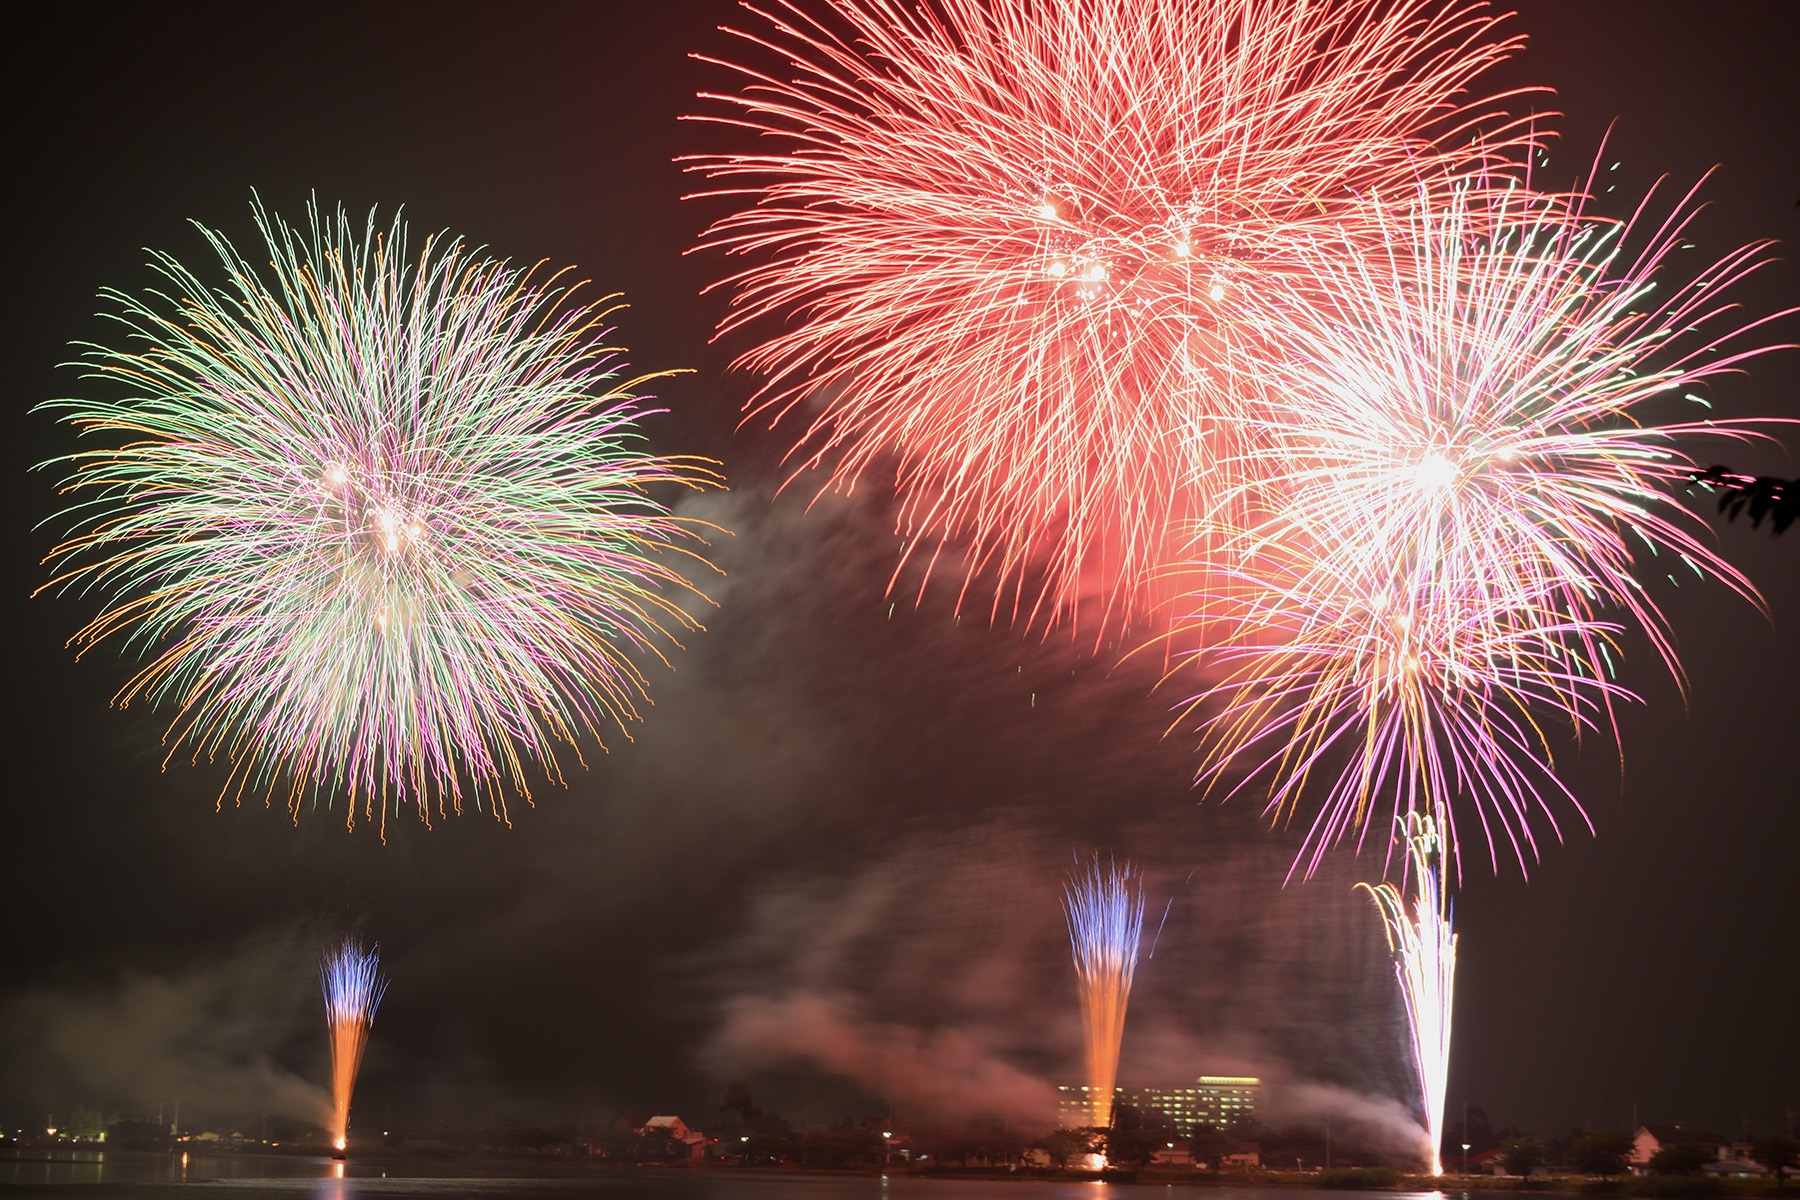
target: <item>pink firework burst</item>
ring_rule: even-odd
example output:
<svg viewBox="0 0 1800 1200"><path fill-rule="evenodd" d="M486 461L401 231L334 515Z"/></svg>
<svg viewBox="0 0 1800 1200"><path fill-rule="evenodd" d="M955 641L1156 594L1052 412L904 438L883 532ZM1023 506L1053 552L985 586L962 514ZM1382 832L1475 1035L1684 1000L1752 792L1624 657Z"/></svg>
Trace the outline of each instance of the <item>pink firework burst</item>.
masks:
<svg viewBox="0 0 1800 1200"><path fill-rule="evenodd" d="M1706 401L1695 389L1774 347L1754 335L1776 316L1746 321L1722 293L1762 261L1766 245L1743 246L1676 287L1661 280L1694 212L1691 193L1665 219L1591 220L1580 201L1539 198L1520 186L1423 195L1410 214L1391 214L1387 252L1361 255L1320 243L1311 249L1313 287L1288 299L1293 317L1274 329L1266 408L1247 423L1262 474L1239 498L1261 516L1226 541L1223 564L1195 598L1239 605L1228 636L1197 657L1220 675L1189 707L1207 713L1204 780L1266 781L1272 811L1294 816L1312 796L1302 857L1309 871L1329 844L1366 828L1377 805L1432 817L1455 848L1454 798L1471 799L1495 866L1502 843L1524 864L1537 853L1531 821L1566 793L1551 773L1553 744L1540 719L1569 731L1613 728L1613 702L1630 694L1611 681L1621 633L1642 630L1679 681L1681 668L1661 613L1639 579L1648 569L1711 576L1753 599L1751 584L1700 539L1698 524L1671 494L1695 469L1685 446L1754 434L1745 423L1658 420L1671 401Z"/></svg>
<svg viewBox="0 0 1800 1200"><path fill-rule="evenodd" d="M830 487L850 490L868 471L893 469L908 557L960 556L965 599L977 580L997 580L991 612L1030 623L1091 622L1102 634L1146 615L1156 568L1169 561L1228 457L1241 377L1260 362L1254 319L1273 283L1306 268L1298 249L1320 234L1375 239L1384 231L1369 199L1420 177L1449 178L1519 144L1527 134L1462 98L1473 80L1514 48L1482 5L1386 0L1318 4L1244 0L1043 0L1035 2L827 0L751 9L761 30L738 35L778 67L726 63L742 81L716 120L761 135L769 149L698 156L688 163L743 206L711 226L702 243L748 259L727 281L735 302L720 331L760 337L737 361L764 378L751 411L805 422L793 452L803 468L827 467Z"/></svg>
<svg viewBox="0 0 1800 1200"><path fill-rule="evenodd" d="M1550 800L1581 811L1548 767L1557 737L1570 726L1589 730L1609 718L1613 700L1630 695L1610 680L1608 664L1617 654L1619 625L1571 616L1546 597L1494 593L1481 581L1440 573L1426 580L1348 566L1327 550L1266 555L1250 571L1215 571L1213 603L1224 597L1236 609L1230 630L1199 656L1211 678L1207 691L1187 702L1184 713L1204 712L1205 753L1199 778L1208 785L1238 776L1229 794L1266 786L1269 815L1306 831L1296 868L1310 874L1330 846L1380 823L1370 816L1384 807L1398 819L1417 812L1439 819L1452 846L1458 835L1450 799L1465 795L1494 858L1503 844L1522 862L1537 855L1536 817L1561 834ZM1544 713L1556 714L1555 728L1545 731Z"/></svg>

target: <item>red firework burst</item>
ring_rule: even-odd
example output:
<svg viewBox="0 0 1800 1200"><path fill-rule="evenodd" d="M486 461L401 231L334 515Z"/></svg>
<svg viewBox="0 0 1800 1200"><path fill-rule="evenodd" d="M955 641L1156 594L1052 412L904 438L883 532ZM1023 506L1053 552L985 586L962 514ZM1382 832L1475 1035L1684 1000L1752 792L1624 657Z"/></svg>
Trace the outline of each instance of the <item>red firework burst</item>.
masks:
<svg viewBox="0 0 1800 1200"><path fill-rule="evenodd" d="M720 328L762 337L737 363L764 376L750 409L772 420L805 414L794 453L802 468L828 467L828 487L850 490L869 469L894 469L908 557L960 556L965 586L994 581L993 615L1043 624L1094 622L1102 635L1147 613L1152 578L1217 480L1243 378L1256 372L1258 346L1247 333L1266 283L1303 270L1295 251L1317 234L1379 237L1371 198L1427 178L1451 180L1516 148L1529 134L1463 97L1472 80L1516 48L1483 5L1401 0L1294 3L1265 0L1041 0L1037 2L822 0L814 12L786 3L752 11L763 27L738 36L783 64L767 70L727 61L741 81L714 120L763 135L769 151L699 155L688 163L744 206L711 226L702 245L748 256L750 264L727 279L735 304Z"/></svg>

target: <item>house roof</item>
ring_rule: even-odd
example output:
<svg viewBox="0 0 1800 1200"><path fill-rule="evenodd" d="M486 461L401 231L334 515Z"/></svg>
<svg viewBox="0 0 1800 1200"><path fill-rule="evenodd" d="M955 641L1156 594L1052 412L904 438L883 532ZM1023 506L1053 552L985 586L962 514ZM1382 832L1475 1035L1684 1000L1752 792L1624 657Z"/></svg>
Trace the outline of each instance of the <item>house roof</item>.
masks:
<svg viewBox="0 0 1800 1200"><path fill-rule="evenodd" d="M1647 1124L1641 1127L1640 1132L1647 1132L1662 1145L1681 1144L1722 1145L1728 1143L1732 1140L1717 1133L1688 1130L1677 1124Z"/></svg>

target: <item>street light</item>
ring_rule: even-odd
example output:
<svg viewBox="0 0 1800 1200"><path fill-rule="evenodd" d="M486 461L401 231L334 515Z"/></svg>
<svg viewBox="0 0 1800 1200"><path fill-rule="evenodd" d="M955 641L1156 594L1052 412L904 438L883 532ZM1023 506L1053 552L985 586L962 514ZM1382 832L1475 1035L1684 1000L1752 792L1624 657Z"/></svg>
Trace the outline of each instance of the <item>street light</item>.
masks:
<svg viewBox="0 0 1800 1200"><path fill-rule="evenodd" d="M1465 1177L1468 1173L1467 1155L1470 1147L1469 1136L1469 1104L1465 1098L1462 1107L1462 1140L1463 1160L1462 1173Z"/></svg>

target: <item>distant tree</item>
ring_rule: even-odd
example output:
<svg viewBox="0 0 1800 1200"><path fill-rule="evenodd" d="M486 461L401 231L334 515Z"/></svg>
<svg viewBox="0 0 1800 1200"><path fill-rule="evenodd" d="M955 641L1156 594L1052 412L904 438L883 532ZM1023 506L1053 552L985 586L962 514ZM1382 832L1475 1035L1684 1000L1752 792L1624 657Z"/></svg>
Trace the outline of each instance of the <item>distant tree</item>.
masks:
<svg viewBox="0 0 1800 1200"><path fill-rule="evenodd" d="M747 1131L755 1132L764 1113L755 1103L746 1083L740 1080L734 1080L727 1085L720 1108L721 1112L735 1112L740 1115Z"/></svg>
<svg viewBox="0 0 1800 1200"><path fill-rule="evenodd" d="M801 1144L805 1164L813 1167L836 1168L857 1164L878 1163L882 1153L875 1147L880 1138L866 1130L852 1128L812 1129L802 1135Z"/></svg>
<svg viewBox="0 0 1800 1200"><path fill-rule="evenodd" d="M516 1150L541 1151L552 1146L569 1144L575 1140L574 1128L569 1125L555 1126L507 1126L497 1136L497 1141L508 1148Z"/></svg>
<svg viewBox="0 0 1800 1200"><path fill-rule="evenodd" d="M1784 1135L1758 1139L1752 1143L1751 1154L1753 1159L1774 1173L1778 1188L1783 1187L1788 1168L1800 1168L1800 1142Z"/></svg>
<svg viewBox="0 0 1800 1200"><path fill-rule="evenodd" d="M923 1150L940 1163L954 1162L964 1166L994 1166L1015 1164L1023 1149L1023 1140L1000 1127L977 1122L969 1122L949 1126L917 1128L912 1133L914 1151ZM1039 1145L1055 1158L1049 1147L1043 1145L1044 1140Z"/></svg>
<svg viewBox="0 0 1800 1200"><path fill-rule="evenodd" d="M140 1120L122 1120L108 1128L108 1145L126 1149L155 1149L163 1139L163 1128L152 1121Z"/></svg>
<svg viewBox="0 0 1800 1200"><path fill-rule="evenodd" d="M1018 1164L1023 1158L1026 1145L1025 1138L1008 1128L997 1130L990 1130L987 1140L993 1162L997 1165L1004 1164L1010 1166Z"/></svg>
<svg viewBox="0 0 1800 1200"><path fill-rule="evenodd" d="M633 1129L627 1124L615 1122L599 1134L597 1141L604 1156L611 1159L624 1160L634 1160L639 1158L640 1139Z"/></svg>
<svg viewBox="0 0 1800 1200"><path fill-rule="evenodd" d="M1534 1168L1547 1162L1547 1152L1542 1144L1531 1138L1514 1136L1502 1143L1502 1164L1507 1174L1515 1176L1529 1176Z"/></svg>
<svg viewBox="0 0 1800 1200"><path fill-rule="evenodd" d="M1569 1151L1574 1142L1584 1135L1584 1131L1577 1128L1570 1128L1565 1135L1554 1138L1546 1145L1547 1161L1555 1167L1572 1170L1569 1155Z"/></svg>
<svg viewBox="0 0 1800 1200"><path fill-rule="evenodd" d="M758 1121L758 1132L773 1135L786 1136L796 1133L796 1127L786 1118L778 1113L770 1111L762 1111Z"/></svg>
<svg viewBox="0 0 1800 1200"><path fill-rule="evenodd" d="M75 1139L94 1140L99 1138L107 1131L107 1123L103 1115L78 1103L59 1125L59 1132L64 1136Z"/></svg>
<svg viewBox="0 0 1800 1200"><path fill-rule="evenodd" d="M1165 1148L1169 1139L1162 1130L1141 1128L1127 1129L1116 1127L1107 1131L1105 1137L1105 1153L1110 1164L1121 1164L1141 1169L1148 1166L1158 1151Z"/></svg>
<svg viewBox="0 0 1800 1200"><path fill-rule="evenodd" d="M1462 1153L1462 1143L1468 1143L1470 1155L1480 1154L1499 1145L1501 1141L1494 1131L1489 1117L1482 1107L1475 1105L1468 1105L1463 1115L1463 1119L1448 1128L1441 1149L1443 1160L1446 1164L1454 1162L1460 1164Z"/></svg>
<svg viewBox="0 0 1800 1200"><path fill-rule="evenodd" d="M1662 1147L1650 1158L1648 1166L1653 1173L1661 1175L1697 1175L1706 1163L1717 1161L1712 1148L1694 1143L1674 1143Z"/></svg>
<svg viewBox="0 0 1800 1200"><path fill-rule="evenodd" d="M1036 1143L1059 1168L1067 1168L1072 1160L1095 1152L1097 1141L1095 1130L1089 1128L1074 1129L1059 1129L1042 1138Z"/></svg>
<svg viewBox="0 0 1800 1200"><path fill-rule="evenodd" d="M1625 1169L1625 1159L1635 1145L1630 1135L1609 1131L1586 1132L1571 1141L1568 1153L1568 1166L1584 1174L1606 1176L1621 1174Z"/></svg>
<svg viewBox="0 0 1800 1200"><path fill-rule="evenodd" d="M1239 1139L1221 1130L1207 1126L1199 1126L1190 1141L1190 1151L1195 1161L1204 1163L1214 1172L1219 1171L1226 1156L1237 1152Z"/></svg>

